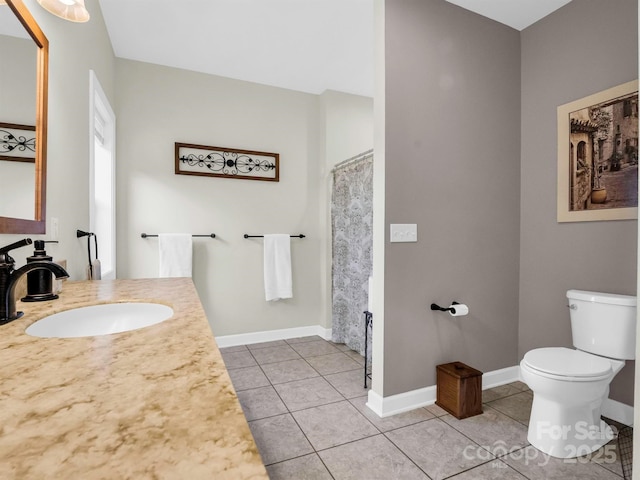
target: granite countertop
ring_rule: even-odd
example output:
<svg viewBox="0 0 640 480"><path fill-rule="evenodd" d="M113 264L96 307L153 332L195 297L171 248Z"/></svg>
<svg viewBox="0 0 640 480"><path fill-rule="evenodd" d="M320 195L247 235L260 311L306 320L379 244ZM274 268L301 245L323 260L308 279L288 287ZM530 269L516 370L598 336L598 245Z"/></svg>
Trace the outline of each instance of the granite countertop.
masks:
<svg viewBox="0 0 640 480"><path fill-rule="evenodd" d="M17 302L18 310L25 313L23 317L0 328L0 479L217 479L269 479L190 278L128 280L66 282L58 300L35 303ZM46 315L81 306L124 301L150 301L172 306L175 316L162 323L135 331L94 337L59 339L36 338L23 333L27 327Z"/></svg>

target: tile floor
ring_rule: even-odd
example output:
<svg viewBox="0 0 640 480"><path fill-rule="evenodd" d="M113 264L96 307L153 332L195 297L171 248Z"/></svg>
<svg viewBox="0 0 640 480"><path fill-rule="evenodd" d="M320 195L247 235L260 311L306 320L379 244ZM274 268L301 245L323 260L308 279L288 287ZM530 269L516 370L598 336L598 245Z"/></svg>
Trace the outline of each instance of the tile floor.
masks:
<svg viewBox="0 0 640 480"><path fill-rule="evenodd" d="M545 456L527 443L527 425L533 395L524 383L518 382L483 391L483 414L460 421L435 405L382 419L366 408L367 392L363 387L362 357L345 346L326 341L317 336L225 348L221 349L230 376L271 479L310 480L351 479L374 480L448 479L463 480L504 479L621 480L623 473L615 441L594 455L567 461Z"/></svg>

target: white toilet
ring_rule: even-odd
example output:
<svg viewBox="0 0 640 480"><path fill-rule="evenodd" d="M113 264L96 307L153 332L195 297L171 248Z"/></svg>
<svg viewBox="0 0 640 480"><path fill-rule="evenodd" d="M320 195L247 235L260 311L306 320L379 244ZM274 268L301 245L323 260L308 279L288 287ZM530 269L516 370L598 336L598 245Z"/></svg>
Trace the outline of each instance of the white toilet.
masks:
<svg viewBox="0 0 640 480"><path fill-rule="evenodd" d="M527 440L537 449L554 457L571 458L585 455L600 448L614 437L612 429L601 420L601 408L609 393L609 384L625 364L624 359L635 359L636 319L636 297L632 296L573 290L568 290L567 295L569 303L573 343L577 350L561 347L535 349L526 353L520 364L522 378L534 394Z"/></svg>

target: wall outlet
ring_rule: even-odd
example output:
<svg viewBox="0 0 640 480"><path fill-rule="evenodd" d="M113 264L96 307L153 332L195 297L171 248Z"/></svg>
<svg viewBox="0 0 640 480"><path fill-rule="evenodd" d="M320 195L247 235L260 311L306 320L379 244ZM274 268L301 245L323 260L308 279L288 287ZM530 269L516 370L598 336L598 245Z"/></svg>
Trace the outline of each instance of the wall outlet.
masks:
<svg viewBox="0 0 640 480"><path fill-rule="evenodd" d="M417 224L390 224L390 240L392 243L399 242L417 242Z"/></svg>

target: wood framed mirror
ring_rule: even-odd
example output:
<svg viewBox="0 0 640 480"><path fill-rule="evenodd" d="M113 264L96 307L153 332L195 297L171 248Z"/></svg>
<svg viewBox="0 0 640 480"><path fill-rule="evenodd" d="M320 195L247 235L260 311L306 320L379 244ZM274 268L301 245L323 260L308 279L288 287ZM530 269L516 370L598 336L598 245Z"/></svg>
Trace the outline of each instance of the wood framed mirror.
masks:
<svg viewBox="0 0 640 480"><path fill-rule="evenodd" d="M6 0L7 5L0 5L2 25L9 25L6 31L11 32L13 22L25 31L7 35L0 29L0 39L31 39L35 46L33 59L35 66L35 82L35 105L30 106L24 101L26 109L35 108L35 145L31 144L34 154L34 160L0 160L0 164L5 166L5 174L0 169L0 178L3 182L2 190L6 192L7 198L0 197L0 234L8 233L15 234L43 234L46 230L46 162L47 140L48 65L49 42L22 0ZM8 150L22 148L28 141L16 134L16 129L4 128L0 135L0 146L5 145L5 158L11 154ZM2 108L0 112L0 124L16 127L30 127L23 122L3 117L12 113L10 108ZM2 59L3 69L7 79L19 76L19 72L11 70L12 66L11 62L7 63ZM33 166L26 174L15 173L15 168L9 170L7 165L15 166L19 164ZM25 212L21 207L25 204L33 207L33 212L30 216L31 207ZM31 182L23 180L33 178L33 190L29 189ZM28 65L30 59L19 62ZM25 184L23 189L20 182ZM9 186L16 186L11 190Z"/></svg>

